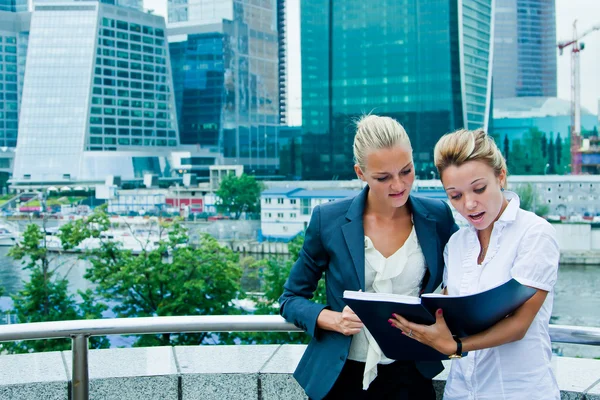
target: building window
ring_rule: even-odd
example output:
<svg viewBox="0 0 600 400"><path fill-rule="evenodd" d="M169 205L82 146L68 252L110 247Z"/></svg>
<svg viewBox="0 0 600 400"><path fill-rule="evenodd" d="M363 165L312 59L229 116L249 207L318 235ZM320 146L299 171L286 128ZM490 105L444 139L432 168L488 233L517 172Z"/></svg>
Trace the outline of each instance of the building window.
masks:
<svg viewBox="0 0 600 400"><path fill-rule="evenodd" d="M277 201L278 204L284 204L284 199L282 198L278 198Z"/></svg>
<svg viewBox="0 0 600 400"><path fill-rule="evenodd" d="M283 218L284 217L284 213L277 213L277 217L279 218Z"/></svg>
<svg viewBox="0 0 600 400"><path fill-rule="evenodd" d="M271 213L267 213L267 217L270 218L272 217L272 214Z"/></svg>
<svg viewBox="0 0 600 400"><path fill-rule="evenodd" d="M301 199L301 214L304 215L310 215L311 211L311 199Z"/></svg>
<svg viewBox="0 0 600 400"><path fill-rule="evenodd" d="M290 199L290 204L296 204L296 199Z"/></svg>
<svg viewBox="0 0 600 400"><path fill-rule="evenodd" d="M265 204L271 204L271 198L266 198L265 200Z"/></svg>
<svg viewBox="0 0 600 400"><path fill-rule="evenodd" d="M297 214L295 213L290 213L290 218L294 219L297 218Z"/></svg>

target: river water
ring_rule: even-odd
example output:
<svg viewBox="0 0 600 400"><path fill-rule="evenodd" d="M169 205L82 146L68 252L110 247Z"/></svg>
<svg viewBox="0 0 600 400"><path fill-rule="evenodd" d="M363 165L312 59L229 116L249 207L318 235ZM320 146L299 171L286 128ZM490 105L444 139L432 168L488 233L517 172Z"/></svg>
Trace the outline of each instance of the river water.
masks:
<svg viewBox="0 0 600 400"><path fill-rule="evenodd" d="M554 308L551 322L555 324L600 327L600 295L598 291L600 287L600 265L561 265L559 269L559 275L555 290ZM74 292L94 287L83 277L88 264L86 261L78 260L75 254L60 255L54 253L53 265L57 266L57 273L68 276L69 287ZM28 276L28 272L23 270L19 262L14 260L7 255L9 247L0 247L0 286L4 287L4 296L13 294L22 288L23 282ZM593 357L600 357L600 347L565 345L555 344L556 353L572 356Z"/></svg>

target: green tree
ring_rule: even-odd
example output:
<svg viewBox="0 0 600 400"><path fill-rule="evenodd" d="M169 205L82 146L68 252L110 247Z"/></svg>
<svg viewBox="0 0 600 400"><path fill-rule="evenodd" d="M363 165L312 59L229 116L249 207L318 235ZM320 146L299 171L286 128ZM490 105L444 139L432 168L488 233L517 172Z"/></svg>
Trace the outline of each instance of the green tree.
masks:
<svg viewBox="0 0 600 400"><path fill-rule="evenodd" d="M263 187L261 183L257 182L253 176L243 174L238 177L233 174L229 174L222 179L220 186L216 193L218 197L217 202L217 209L221 212L226 212L232 215L234 219L239 219L242 213L260 213L260 195Z"/></svg>
<svg viewBox="0 0 600 400"><path fill-rule="evenodd" d="M166 239L159 241L158 246L145 248L137 255L121 248L119 243L112 240L102 240L97 248L86 251L83 257L92 264L84 277L96 285L96 294L114 305L112 309L118 317L182 316L187 315L217 315L240 314L231 301L242 296L240 285L242 274L238 258L231 250L220 246L216 240L208 235L201 235L197 246L190 245L187 229L177 221L171 224L163 224L160 228L166 231ZM226 333L216 334L206 333L143 335L137 339L135 346L176 345L208 343L215 340L230 342L232 337ZM67 245L73 247L91 235L108 218L103 211L98 211L87 221L63 230Z"/></svg>
<svg viewBox="0 0 600 400"><path fill-rule="evenodd" d="M541 138L541 147L542 155L543 159L547 159L548 143L548 139L545 132L543 132Z"/></svg>
<svg viewBox="0 0 600 400"><path fill-rule="evenodd" d="M507 164L507 168L511 167L510 166L510 161L509 157L510 149L510 144L507 133L505 136L503 143L503 150L505 159Z"/></svg>
<svg viewBox="0 0 600 400"><path fill-rule="evenodd" d="M283 292L283 286L289 275L294 262L297 260L304 241L304 235L299 235L288 244L288 249L290 256L289 260L273 259L264 260L260 273L264 295L260 298L256 299L256 310L253 314L260 315L279 315L279 299ZM263 332L250 334L246 333L240 335L242 341L248 343L271 344L309 343L311 337L303 332L288 332L274 333ZM316 303L327 304L325 288L325 280L323 276L319 282L313 298Z"/></svg>
<svg viewBox="0 0 600 400"><path fill-rule="evenodd" d="M557 173L556 162L556 156L555 145L554 140L552 132L548 143L548 166L549 164L548 173L551 174L555 174Z"/></svg>
<svg viewBox="0 0 600 400"><path fill-rule="evenodd" d="M84 292L78 291L82 301L78 304L74 295L69 292L67 278L59 275L55 270L64 265L57 262L51 256L46 245L46 231L35 224L29 224L24 232L22 241L11 248L8 255L17 260L22 261L23 269L29 271L30 275L29 281L25 283L23 289L13 296L14 308L10 311L16 315L18 323L26 323L101 318L101 314L107 308L104 304L95 302L95 298L90 290ZM71 348L70 339L55 339L51 340L42 340L22 341L2 344L2 348L10 353L19 353L66 350ZM91 348L105 348L109 347L109 341L104 337L93 337L90 341Z"/></svg>

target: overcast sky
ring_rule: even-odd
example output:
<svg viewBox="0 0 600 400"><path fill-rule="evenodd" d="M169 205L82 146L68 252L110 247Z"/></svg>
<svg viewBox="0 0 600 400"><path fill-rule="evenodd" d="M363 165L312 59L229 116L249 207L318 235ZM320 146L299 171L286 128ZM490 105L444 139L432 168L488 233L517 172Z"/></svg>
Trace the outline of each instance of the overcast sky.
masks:
<svg viewBox="0 0 600 400"><path fill-rule="evenodd" d="M288 45L288 80L290 124L301 125L301 101L299 41L299 0L288 0L287 4L288 20L288 37L290 41ZM582 106L597 114L600 95L600 30L590 34L583 40L586 48L580 55L581 81L581 96ZM571 39L573 35L572 25L574 20L578 20L578 32L582 32L594 26L600 25L600 0L556 0L557 30L557 41ZM558 97L570 100L570 54L567 50L562 56L558 56ZM156 14L166 16L166 0L144 0L145 7L155 10Z"/></svg>

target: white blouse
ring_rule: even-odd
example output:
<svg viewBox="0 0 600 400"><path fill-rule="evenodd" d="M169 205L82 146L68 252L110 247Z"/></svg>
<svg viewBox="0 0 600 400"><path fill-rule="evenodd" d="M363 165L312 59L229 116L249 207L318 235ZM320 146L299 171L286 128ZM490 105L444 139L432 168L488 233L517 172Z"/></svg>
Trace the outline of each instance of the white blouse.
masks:
<svg viewBox="0 0 600 400"><path fill-rule="evenodd" d="M422 280L426 272L425 260L413 225L412 230L404 244L392 255L386 258L375 248L370 238L365 235L365 292L391 293L418 297ZM385 356L365 326L357 335L353 335L348 358L355 361L366 362L363 383L363 387L365 390L377 375L377 364L388 364L394 361Z"/></svg>
<svg viewBox="0 0 600 400"><path fill-rule="evenodd" d="M523 339L492 348L469 352L468 356L461 359L453 360L445 388L444 399L513 400L521 399L542 400L560 399L560 394L556 380L551 368L552 353L549 332L549 323L553 302L553 288L557 278L559 259L559 249L554 228L545 220L532 213L521 209L518 196L511 192L504 192L509 203L500 218L494 224L487 253L481 265L477 264L480 247L475 228L471 226L462 228L451 237L444 251L445 264L444 281L450 295L465 295L481 292L515 278L519 283L549 292L546 299Z"/></svg>

